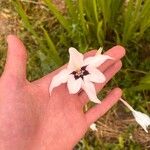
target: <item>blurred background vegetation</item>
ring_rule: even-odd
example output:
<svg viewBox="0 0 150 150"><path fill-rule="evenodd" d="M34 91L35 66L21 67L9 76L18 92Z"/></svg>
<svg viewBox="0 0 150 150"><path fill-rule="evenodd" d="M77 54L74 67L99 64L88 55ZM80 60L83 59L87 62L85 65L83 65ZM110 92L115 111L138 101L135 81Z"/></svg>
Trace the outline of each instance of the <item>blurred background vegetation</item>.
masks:
<svg viewBox="0 0 150 150"><path fill-rule="evenodd" d="M123 89L123 97L135 108L148 114L150 114L150 71L150 0L6 0L8 1L2 0L0 2L0 73L2 73L6 57L6 52L7 46L5 40L6 35L12 33L17 34L22 39L28 50L29 59L28 60L27 76L30 81L35 80L57 68L68 61L68 48L72 46L76 48L83 53L91 49L96 49L101 46L106 50L117 44L124 46L126 50L126 55L123 61L123 67L121 70L104 89L104 94L117 85ZM150 135L145 133L134 121L131 114L126 109L119 103L103 117L97 121L98 130L97 134L91 131L88 131L84 138L80 141L74 149L77 150L108 150L125 150L132 149L130 150L150 149Z"/></svg>

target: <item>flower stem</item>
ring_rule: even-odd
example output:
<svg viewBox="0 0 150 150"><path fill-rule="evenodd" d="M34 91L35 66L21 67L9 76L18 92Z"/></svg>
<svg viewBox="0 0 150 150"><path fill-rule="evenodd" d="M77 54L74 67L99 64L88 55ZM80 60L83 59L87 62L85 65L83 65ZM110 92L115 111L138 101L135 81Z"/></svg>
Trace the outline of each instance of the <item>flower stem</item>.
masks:
<svg viewBox="0 0 150 150"><path fill-rule="evenodd" d="M128 109L132 111L132 112L136 110L132 109L134 108L130 106L126 101L121 98L119 99L126 107L127 105Z"/></svg>

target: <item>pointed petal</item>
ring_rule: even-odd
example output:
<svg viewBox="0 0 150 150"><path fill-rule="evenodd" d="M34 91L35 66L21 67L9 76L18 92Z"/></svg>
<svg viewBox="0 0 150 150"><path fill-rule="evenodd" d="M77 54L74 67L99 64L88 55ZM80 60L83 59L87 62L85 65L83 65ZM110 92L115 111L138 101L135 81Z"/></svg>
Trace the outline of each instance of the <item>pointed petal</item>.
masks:
<svg viewBox="0 0 150 150"><path fill-rule="evenodd" d="M150 117L147 115L141 112L134 110L126 101L121 98L120 97L120 101L124 103L124 105L128 107L129 109L130 110L131 110L134 117L138 124L141 125L141 126L145 131L146 132L148 133L148 129L147 131L148 126L150 126Z"/></svg>
<svg viewBox="0 0 150 150"><path fill-rule="evenodd" d="M63 70L58 73L58 74L54 76L50 84L49 91L50 95L52 91L55 87L56 87L62 84L62 83L66 83L68 78L69 73L70 73L67 69L63 69Z"/></svg>
<svg viewBox="0 0 150 150"><path fill-rule="evenodd" d="M109 59L113 59L113 58L107 55L103 55L99 54L92 57L89 57L84 60L84 65L89 65L94 67L98 67L105 62L105 61Z"/></svg>
<svg viewBox="0 0 150 150"><path fill-rule="evenodd" d="M106 80L106 78L102 72L101 72L97 69L93 67L89 66L88 65L86 69L89 73L89 75L87 75L87 76L91 82L100 83L104 83Z"/></svg>
<svg viewBox="0 0 150 150"><path fill-rule="evenodd" d="M83 90L85 91L89 98L89 99L95 103L101 103L101 102L97 97L95 88L93 83L88 81L84 81L82 85Z"/></svg>
<svg viewBox="0 0 150 150"><path fill-rule="evenodd" d="M136 121L138 121L136 122L140 124L138 125L142 125L141 126L145 131L146 132L148 133L148 129L147 131L148 126L150 126L150 117L147 115L138 111L134 111L136 110L132 111L133 115L134 116Z"/></svg>
<svg viewBox="0 0 150 150"><path fill-rule="evenodd" d="M70 49L69 47L70 60L69 58L68 69L71 70L75 70L80 69L81 65L82 67L84 62L83 61L83 56L84 58L83 54L79 53L75 48L71 47Z"/></svg>
<svg viewBox="0 0 150 150"><path fill-rule="evenodd" d="M82 83L82 79L80 78L76 80L74 77L74 75L69 75L68 81L67 82L67 86L70 94L74 94L78 92L81 88Z"/></svg>
<svg viewBox="0 0 150 150"><path fill-rule="evenodd" d="M96 55L97 55L101 54L103 50L103 47L101 47L97 50Z"/></svg>

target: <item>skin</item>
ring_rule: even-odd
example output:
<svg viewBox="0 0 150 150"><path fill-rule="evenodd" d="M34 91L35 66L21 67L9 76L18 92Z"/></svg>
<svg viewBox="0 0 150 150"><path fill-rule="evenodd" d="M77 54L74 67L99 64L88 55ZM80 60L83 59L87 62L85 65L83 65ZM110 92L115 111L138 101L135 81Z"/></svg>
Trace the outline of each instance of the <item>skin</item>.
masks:
<svg viewBox="0 0 150 150"><path fill-rule="evenodd" d="M26 50L23 44L17 37L13 35L9 35L7 38L8 45L7 58L5 66L4 71L0 79L0 150L47 150L51 149L56 150L71 150L84 135L88 129L90 125L107 112L118 100L121 96L122 92L121 89L117 88L114 89L103 99L101 104L97 104L92 108L85 113L83 112L83 108L85 104L89 101L88 98L84 92L77 94L71 95L69 94L65 84L62 85L54 89L50 97L48 90L50 82L53 76L59 72L64 66L49 74L40 79L33 82L29 82L26 78L26 67L27 55ZM116 46L106 52L106 54L111 56L115 58L115 60L109 60L104 63L99 69L104 73L107 78L106 82L102 84L96 84L96 90L100 91L105 85L120 69L122 65L120 59L124 56L125 52L124 48L120 46ZM87 53L86 52L85 57L94 55L96 51L91 51Z"/></svg>

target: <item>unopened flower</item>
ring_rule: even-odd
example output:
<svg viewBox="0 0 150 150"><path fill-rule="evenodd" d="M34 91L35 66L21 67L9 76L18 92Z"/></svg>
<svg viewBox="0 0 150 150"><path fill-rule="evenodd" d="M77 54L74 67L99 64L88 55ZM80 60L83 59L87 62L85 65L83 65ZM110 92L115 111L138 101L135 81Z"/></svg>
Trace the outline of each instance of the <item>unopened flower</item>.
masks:
<svg viewBox="0 0 150 150"><path fill-rule="evenodd" d="M91 130L95 131L99 131L98 130L95 123L92 123L90 126Z"/></svg>
<svg viewBox="0 0 150 150"><path fill-rule="evenodd" d="M100 103L100 100L97 98L94 83L104 83L106 80L106 78L103 73L98 70L97 68L107 60L109 59L113 59L113 58L107 55L102 55L101 53L101 49L98 51L97 52L95 56L91 57L84 58L83 54L79 53L75 48L71 47L69 50L70 57L69 62L66 68L62 70L56 75L53 78L50 85L49 89L50 95L54 87L55 88L63 83L67 83L67 86L70 94L76 94L81 88L85 91L88 96L90 100L96 103Z"/></svg>
<svg viewBox="0 0 150 150"><path fill-rule="evenodd" d="M147 115L138 111L134 111L136 110L132 111L133 116L134 116L136 121L137 121L140 126L141 124L141 126L145 131L146 132L148 133L148 129L147 131L148 126L150 126L150 117Z"/></svg>
<svg viewBox="0 0 150 150"><path fill-rule="evenodd" d="M141 112L134 110L126 101L121 98L120 97L120 101L124 103L129 109L129 111L130 109L135 119L140 126L141 124L141 126L145 131L146 132L148 133L148 129L147 131L148 126L150 126L150 117L147 115Z"/></svg>

